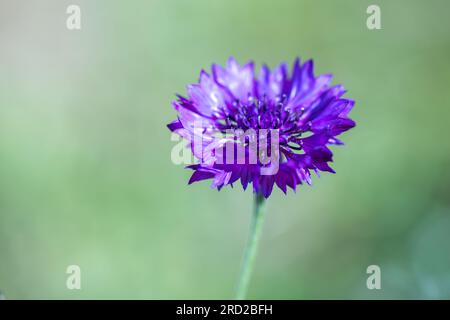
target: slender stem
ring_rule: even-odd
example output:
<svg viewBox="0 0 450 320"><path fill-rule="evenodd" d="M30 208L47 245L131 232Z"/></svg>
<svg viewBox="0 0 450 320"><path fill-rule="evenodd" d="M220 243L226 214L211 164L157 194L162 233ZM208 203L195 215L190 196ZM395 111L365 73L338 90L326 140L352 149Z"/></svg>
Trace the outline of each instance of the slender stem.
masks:
<svg viewBox="0 0 450 320"><path fill-rule="evenodd" d="M250 279L256 254L259 240L265 215L265 199L261 194L257 193L254 197L254 206L251 225L250 232L247 244L245 249L244 256L242 264L236 294L236 299L240 300L245 299L247 292Z"/></svg>

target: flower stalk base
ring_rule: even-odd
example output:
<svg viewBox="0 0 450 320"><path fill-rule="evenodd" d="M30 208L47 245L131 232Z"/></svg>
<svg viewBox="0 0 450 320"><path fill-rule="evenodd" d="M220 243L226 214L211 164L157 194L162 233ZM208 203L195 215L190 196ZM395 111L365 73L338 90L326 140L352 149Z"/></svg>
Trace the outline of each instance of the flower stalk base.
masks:
<svg viewBox="0 0 450 320"><path fill-rule="evenodd" d="M257 192L254 196L254 205L249 237L245 250L237 288L236 293L236 299L239 300L245 299L247 293L256 254L264 220L265 216L265 200L264 196Z"/></svg>

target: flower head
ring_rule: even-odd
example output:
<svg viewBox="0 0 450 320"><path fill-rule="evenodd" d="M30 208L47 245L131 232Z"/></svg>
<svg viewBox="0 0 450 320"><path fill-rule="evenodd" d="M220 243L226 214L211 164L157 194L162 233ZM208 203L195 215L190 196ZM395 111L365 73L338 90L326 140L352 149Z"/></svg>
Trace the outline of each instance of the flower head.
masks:
<svg viewBox="0 0 450 320"><path fill-rule="evenodd" d="M198 83L187 86L188 97L179 96L173 104L179 118L168 125L169 129L179 134L188 142L197 163L188 166L193 172L188 184L201 180L212 179L212 187L220 189L226 185L232 185L239 179L245 190L249 183L253 183L253 191L267 198L271 193L275 183L285 194L288 186L295 191L297 185L305 183L311 184L311 172L327 171L335 173L329 165L332 160L332 153L328 146L343 143L335 137L355 126L355 122L347 117L354 104L353 100L342 98L345 92L342 85L330 86L331 74L314 76L312 59L301 64L297 58L290 73L286 63L282 63L272 71L264 64L256 78L252 61L242 66L233 58L229 58L226 68L213 64L211 75L202 70Z"/></svg>

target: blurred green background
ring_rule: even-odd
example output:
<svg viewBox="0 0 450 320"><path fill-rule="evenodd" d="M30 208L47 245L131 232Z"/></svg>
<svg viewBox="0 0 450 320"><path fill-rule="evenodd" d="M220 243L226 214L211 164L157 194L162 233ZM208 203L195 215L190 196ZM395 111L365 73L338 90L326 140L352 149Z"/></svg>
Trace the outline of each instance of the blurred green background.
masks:
<svg viewBox="0 0 450 320"><path fill-rule="evenodd" d="M343 83L357 103L351 115L358 127L342 136L347 146L334 148L336 175L324 174L310 187L303 187L285 197L278 189L270 198L266 222L248 298L275 299L333 299L450 298L450 144L450 26L448 1L347 1L259 1L174 1L33 1L1 0L0 7L0 289L8 299L93 299L97 298L174 299L232 299L251 216L252 194L239 187L218 192L209 188L209 182L186 186L190 172L171 163L170 152L174 144L165 125L176 116L170 104L176 92L185 94L185 85L197 81L199 71L214 62L223 64L231 54L241 62L252 59L259 65L266 61L271 67L284 60L291 62L297 56L315 59L317 73L334 73L334 83ZM69 4L80 5L82 30L70 31L66 28L66 9ZM66 289L66 266L74 264L81 266L82 290ZM375 263L381 267L382 290L366 289L366 267ZM368 31L366 8L376 2L381 8L382 30Z"/></svg>

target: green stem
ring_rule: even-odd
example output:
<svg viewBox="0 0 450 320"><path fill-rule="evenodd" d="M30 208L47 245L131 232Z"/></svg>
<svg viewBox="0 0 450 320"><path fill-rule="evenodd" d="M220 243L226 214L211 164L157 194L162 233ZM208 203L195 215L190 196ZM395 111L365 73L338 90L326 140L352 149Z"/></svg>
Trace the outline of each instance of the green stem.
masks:
<svg viewBox="0 0 450 320"><path fill-rule="evenodd" d="M245 250L236 293L236 299L240 300L245 299L247 292L250 279L256 254L259 240L265 215L265 199L261 194L257 193L254 197L254 206L250 232L247 244Z"/></svg>

